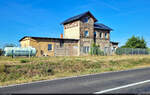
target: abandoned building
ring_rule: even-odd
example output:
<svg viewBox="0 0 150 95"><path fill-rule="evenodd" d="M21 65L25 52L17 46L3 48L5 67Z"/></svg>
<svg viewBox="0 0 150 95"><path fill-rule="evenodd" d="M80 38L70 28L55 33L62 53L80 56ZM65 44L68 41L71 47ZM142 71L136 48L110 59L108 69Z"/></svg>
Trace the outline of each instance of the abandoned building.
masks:
<svg viewBox="0 0 150 95"><path fill-rule="evenodd" d="M98 20L88 11L89 12L86 12L76 16L70 18L61 23L63 25L64 29L64 36L62 33L60 38L56 38L38 37L34 37L26 36L21 39L20 40L21 47L26 47L31 46L35 48L36 48L37 52L36 56L73 56L88 55L92 44L95 43L100 46L100 49L105 52L110 54L114 53L115 49L118 48L118 42L114 42L110 41L110 33L112 30L112 29L105 25L100 23L97 23Z"/></svg>

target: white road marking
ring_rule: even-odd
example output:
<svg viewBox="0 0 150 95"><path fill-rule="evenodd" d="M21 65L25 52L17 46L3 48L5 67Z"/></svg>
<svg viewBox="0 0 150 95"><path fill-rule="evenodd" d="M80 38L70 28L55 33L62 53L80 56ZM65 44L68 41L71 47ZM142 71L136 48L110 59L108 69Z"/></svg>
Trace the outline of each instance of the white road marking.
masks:
<svg viewBox="0 0 150 95"><path fill-rule="evenodd" d="M134 83L122 86L118 87L105 90L93 93L96 94L106 93L111 91L118 90L124 88L125 88L137 85L150 82L150 80L145 80L145 81Z"/></svg>

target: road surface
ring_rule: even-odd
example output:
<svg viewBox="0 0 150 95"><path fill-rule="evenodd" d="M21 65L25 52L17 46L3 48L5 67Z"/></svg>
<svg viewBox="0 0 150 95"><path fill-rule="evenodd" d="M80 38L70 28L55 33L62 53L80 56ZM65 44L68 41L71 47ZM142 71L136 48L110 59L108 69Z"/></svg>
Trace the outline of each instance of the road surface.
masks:
<svg viewBox="0 0 150 95"><path fill-rule="evenodd" d="M36 82L18 85L16 85L5 87L0 87L0 93L92 93L96 94L105 93L150 93L150 68L148 67L146 68L136 69L124 71L114 72L110 72L99 74L89 75L74 77L57 79L53 80L49 80Z"/></svg>

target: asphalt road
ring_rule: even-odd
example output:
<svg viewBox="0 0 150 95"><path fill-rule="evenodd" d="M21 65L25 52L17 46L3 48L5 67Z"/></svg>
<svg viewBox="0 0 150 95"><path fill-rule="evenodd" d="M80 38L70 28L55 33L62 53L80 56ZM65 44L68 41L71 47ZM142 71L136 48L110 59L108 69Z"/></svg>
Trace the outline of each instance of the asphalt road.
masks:
<svg viewBox="0 0 150 95"><path fill-rule="evenodd" d="M106 73L90 75L76 77L59 79L53 80L36 82L32 83L19 85L4 87L0 87L0 93L150 93L150 68L143 68L141 69L137 69L125 71L115 72Z"/></svg>

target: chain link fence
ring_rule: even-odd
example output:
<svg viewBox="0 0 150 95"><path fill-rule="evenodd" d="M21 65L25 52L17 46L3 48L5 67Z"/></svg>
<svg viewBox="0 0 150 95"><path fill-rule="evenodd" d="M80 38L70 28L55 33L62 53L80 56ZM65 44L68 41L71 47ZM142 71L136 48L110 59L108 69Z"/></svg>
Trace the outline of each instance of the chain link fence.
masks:
<svg viewBox="0 0 150 95"><path fill-rule="evenodd" d="M103 56L116 54L119 55L149 55L150 53L150 49L136 48L118 48L114 50L108 47L106 48L104 48L104 50L99 49L101 48L95 47L90 47L86 46L88 47L81 47L80 51L82 54L86 54L86 55L90 54L91 55L105 55Z"/></svg>
<svg viewBox="0 0 150 95"><path fill-rule="evenodd" d="M122 54L127 55L149 55L150 54L150 50L149 49L135 48L117 48L116 50L116 54L119 55L124 55Z"/></svg>

